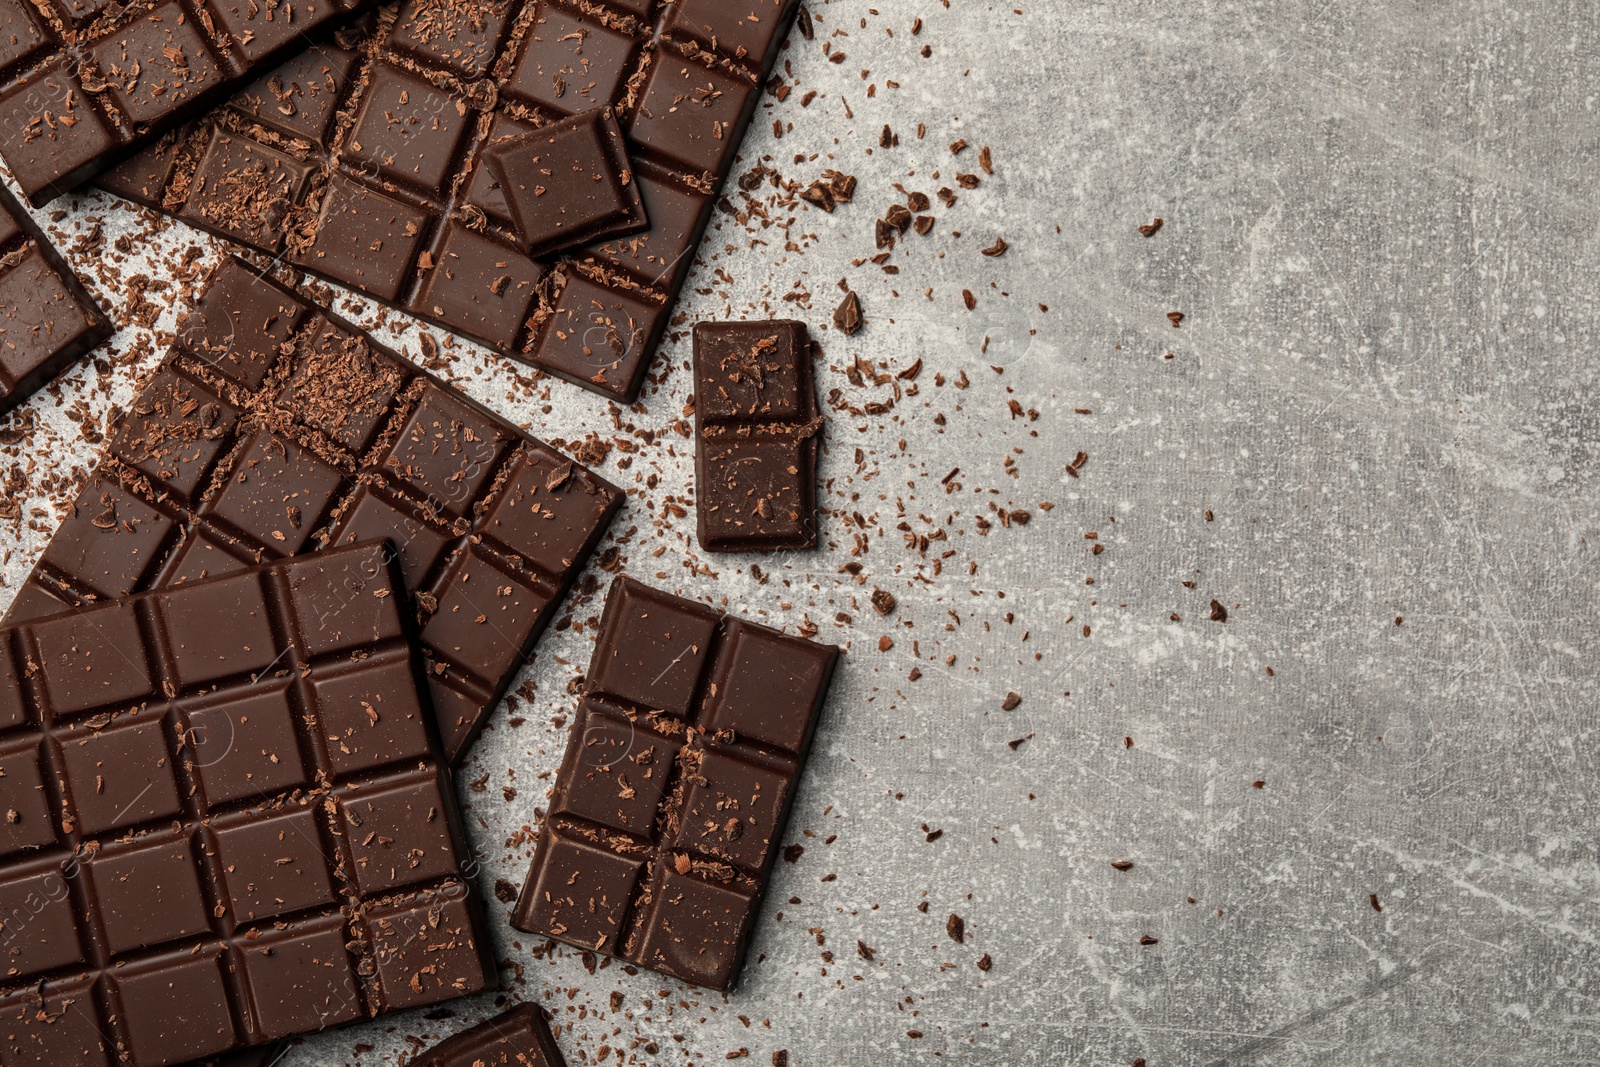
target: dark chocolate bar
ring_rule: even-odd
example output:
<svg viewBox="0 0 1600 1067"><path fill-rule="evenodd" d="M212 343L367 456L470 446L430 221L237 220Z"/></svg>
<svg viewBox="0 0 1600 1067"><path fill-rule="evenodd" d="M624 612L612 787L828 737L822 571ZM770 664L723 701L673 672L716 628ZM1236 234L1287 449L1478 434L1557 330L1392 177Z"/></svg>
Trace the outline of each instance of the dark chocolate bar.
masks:
<svg viewBox="0 0 1600 1067"><path fill-rule="evenodd" d="M102 179L103 188L274 255L587 388L630 402L634 398L797 5L797 0L467 1L455 6L411 0L384 10L367 34L341 32L323 49L306 52L198 123L148 149ZM507 197L483 159L487 146L596 107L611 107L625 135L650 229L545 262L519 253Z"/></svg>
<svg viewBox="0 0 1600 1067"><path fill-rule="evenodd" d="M386 546L375 542L250 568L224 578L137 596L0 629L0 945L0 1063L33 1067L162 1067L481 991L498 985L492 948L466 866L469 856L403 608L398 568Z"/></svg>
<svg viewBox="0 0 1600 1067"><path fill-rule="evenodd" d="M813 386L811 343L805 325L797 321L778 320L763 322L696 323L694 330L697 530L702 548L717 552L814 548L817 544L815 467L822 424Z"/></svg>
<svg viewBox="0 0 1600 1067"><path fill-rule="evenodd" d="M536 1004L524 1004L485 1021L442 1042L411 1060L411 1067L565 1067L565 1061L558 1049L542 1010Z"/></svg>
<svg viewBox="0 0 1600 1067"><path fill-rule="evenodd" d="M609 108L596 108L508 140L492 144L484 157L501 189L514 225L519 251L536 257L585 243L645 230L647 221L621 133Z"/></svg>
<svg viewBox="0 0 1600 1067"><path fill-rule="evenodd" d="M226 573L254 563L365 539L391 539L418 611L433 703L447 754L458 763L548 623L622 501L620 491L298 294L230 257L210 277L194 311L179 325L177 342L110 433L105 456L5 616L16 622L81 604Z"/></svg>
<svg viewBox="0 0 1600 1067"><path fill-rule="evenodd" d="M0 414L11 410L114 332L110 321L25 210L5 188L0 185Z"/></svg>
<svg viewBox="0 0 1600 1067"><path fill-rule="evenodd" d="M32 204L41 205L70 189L160 133L204 111L253 78L312 43L308 35L346 19L373 0L284 0L275 4L247 0L164 0L126 4L103 0L0 0L0 155Z"/></svg>
<svg viewBox="0 0 1600 1067"><path fill-rule="evenodd" d="M528 877L512 920L514 927L639 964L700 985L726 990L738 973L839 650L718 613L621 577L611 588L586 683Z"/></svg>

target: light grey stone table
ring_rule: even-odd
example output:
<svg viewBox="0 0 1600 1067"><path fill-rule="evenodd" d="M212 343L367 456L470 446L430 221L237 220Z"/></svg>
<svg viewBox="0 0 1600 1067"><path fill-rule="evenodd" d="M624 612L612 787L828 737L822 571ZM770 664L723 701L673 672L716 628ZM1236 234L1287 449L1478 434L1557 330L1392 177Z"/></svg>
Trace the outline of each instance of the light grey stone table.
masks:
<svg viewBox="0 0 1600 1067"><path fill-rule="evenodd" d="M590 974L575 953L537 954L490 898L511 995L550 1007L570 1062L719 1063L742 1048L761 1066L780 1048L794 1065L1013 1064L1597 1063L1595 727L1599 430L1595 312L1600 27L1588 5L1550 0L1178 2L811 0L817 38L791 41L787 100L766 100L743 154L804 185L831 165L860 177L856 200L827 215L762 186L750 194L779 226L720 216L681 307L689 320L774 313L808 320L826 350L818 387L833 403L824 462L826 549L768 559L704 557L694 549L690 442L611 452L602 468L633 494L613 533L635 577L794 629L808 619L848 650L787 837L806 851L779 868L742 986L726 1000L615 966ZM486 881L520 882L564 732L553 725L592 646L590 626L550 635L526 678L535 690L498 715L460 779ZM112 368L81 368L19 417L39 427L4 472L25 510L4 570L7 600L56 520L45 489L82 473L104 422L154 356L152 331L124 329ZM222 245L89 194L59 203L58 236L138 234L110 266L75 255L109 303L123 308L194 245L213 263ZM444 351L463 387L546 438L623 437L605 401L559 382L526 387L523 369L463 344ZM443 1018L404 1016L303 1042L284 1067L387 1064L495 1009L485 996ZM956 190L930 236L902 238L887 273L864 259L897 182L914 191ZM668 374L622 422L665 429L689 400L688 343L677 339L659 357ZM868 325L848 339L829 326L841 278L860 293ZM415 355L416 325L348 301L345 310ZM923 362L916 381L849 378L857 356L889 376ZM168 331L188 297L147 290ZM868 604L875 588L899 600L887 619ZM946 934L952 912L965 919L964 944Z"/></svg>

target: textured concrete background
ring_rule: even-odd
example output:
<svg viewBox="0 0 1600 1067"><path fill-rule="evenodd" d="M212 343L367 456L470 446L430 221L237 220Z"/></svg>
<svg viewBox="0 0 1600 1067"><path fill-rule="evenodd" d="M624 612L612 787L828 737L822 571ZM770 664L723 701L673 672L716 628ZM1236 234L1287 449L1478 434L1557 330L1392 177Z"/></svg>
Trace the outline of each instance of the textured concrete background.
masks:
<svg viewBox="0 0 1600 1067"><path fill-rule="evenodd" d="M785 1048L792 1064L1210 1064L1596 1062L1596 808L1592 788L1597 508L1595 78L1599 33L1590 6L1556 0L1176 2L810 0L818 35L791 43L789 98L766 101L743 153L804 184L831 165L861 177L857 200L826 216L764 186L753 194L785 228L720 219L681 307L691 319L775 313L806 318L826 348L819 390L836 395L824 465L827 550L759 561L700 558L692 549L691 471L689 442L610 455L602 469L633 494L614 532L634 576L849 646L788 836L806 852L778 870L742 986L726 999L611 966L590 975L575 952L537 953L491 897L511 996L548 1005L569 1062L718 1062L744 1048L758 1065ZM514 712L502 712L460 780L487 876L519 883L564 732L551 724L592 645L585 625L547 638ZM619 436L604 400L524 373L464 346L449 351L458 381L547 439ZM109 375L85 369L32 407L43 427L22 451L66 476L93 455L77 425L101 425L152 357L129 328ZM387 1064L495 1009L485 996L442 1018L412 1015L304 1042L285 1067ZM928 237L902 243L889 276L870 263L873 220L906 189L932 193L960 171L981 174ZM667 375L623 421L660 429L679 416L690 389L683 341L663 350ZM174 224L97 283L121 307L142 255L154 274L186 247L218 245ZM59 235L150 227L105 196L60 203ZM827 327L841 277L861 292L869 325L849 340ZM854 384L842 371L858 355L890 374L924 361L915 384ZM38 516L5 565L9 596L55 519ZM418 331L392 315L383 336L416 354ZM877 587L901 604L884 620L866 602ZM995 509L1030 511L1028 525L999 526ZM846 408L892 400L889 414L854 416ZM980 145L993 146L994 176L977 172ZM923 556L904 538L944 531ZM1167 226L1148 241L1135 228L1159 214ZM947 936L949 914L965 918L966 943ZM1011 243L1003 258L980 256L996 235ZM887 122L901 144L877 148Z"/></svg>

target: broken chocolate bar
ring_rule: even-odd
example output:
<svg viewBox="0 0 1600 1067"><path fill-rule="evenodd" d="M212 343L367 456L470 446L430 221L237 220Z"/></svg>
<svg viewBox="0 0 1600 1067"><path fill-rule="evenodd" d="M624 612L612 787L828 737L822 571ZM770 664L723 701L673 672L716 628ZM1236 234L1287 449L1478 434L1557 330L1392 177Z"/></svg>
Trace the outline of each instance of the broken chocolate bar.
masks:
<svg viewBox="0 0 1600 1067"><path fill-rule="evenodd" d="M196 115L309 43L307 35L345 20L374 0L285 0L276 4L233 0L159 0L127 5L104 0L66 0L50 4L0 0L0 155L32 204L41 205L75 186L160 133Z"/></svg>
<svg viewBox="0 0 1600 1067"><path fill-rule="evenodd" d="M609 0L599 3L517 0L497 5L408 3L389 8L363 32L342 32L279 69L217 111L103 176L102 187L353 288L586 388L629 402L636 397L670 311L798 4L796 0ZM628 142L633 181L650 223L645 232L603 241L550 262L519 253L509 199L484 158L489 147L582 111L611 108Z"/></svg>
<svg viewBox="0 0 1600 1067"><path fill-rule="evenodd" d="M469 855L437 735L431 725L421 662L404 619L398 567L385 544L369 543L250 568L216 580L136 596L0 629L0 903L5 951L0 958L0 1061L11 1067L161 1067L470 994L498 985L494 956L468 870Z"/></svg>
<svg viewBox="0 0 1600 1067"><path fill-rule="evenodd" d="M703 986L727 990L736 980L839 650L734 618L622 577L611 588L581 700L530 871L511 922L522 930L630 961Z"/></svg>
<svg viewBox="0 0 1600 1067"><path fill-rule="evenodd" d="M103 459L5 617L15 622L139 590L176 585L336 544L384 537L394 542L419 623L438 726L451 762L459 762L544 630L621 503L620 491L297 293L230 257L214 272L167 356L112 430Z"/></svg>
<svg viewBox="0 0 1600 1067"><path fill-rule="evenodd" d="M697 323L694 329L697 530L701 547L718 552L813 548L817 545L815 467L822 422L813 388L811 341L803 323L782 320L762 322Z"/></svg>
<svg viewBox="0 0 1600 1067"><path fill-rule="evenodd" d="M14 408L114 332L112 324L29 215L6 189L0 186L0 414Z"/></svg>

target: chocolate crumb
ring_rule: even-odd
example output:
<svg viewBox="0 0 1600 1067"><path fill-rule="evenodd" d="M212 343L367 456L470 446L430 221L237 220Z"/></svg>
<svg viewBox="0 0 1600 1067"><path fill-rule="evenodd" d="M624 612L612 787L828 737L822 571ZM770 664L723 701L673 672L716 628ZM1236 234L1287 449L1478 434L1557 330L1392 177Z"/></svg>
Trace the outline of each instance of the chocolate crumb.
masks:
<svg viewBox="0 0 1600 1067"><path fill-rule="evenodd" d="M965 928L963 918L952 912L947 919L946 930L949 937L958 943L963 943Z"/></svg>
<svg viewBox="0 0 1600 1067"><path fill-rule="evenodd" d="M1137 228L1141 235L1147 238L1153 237L1164 225L1164 219L1160 217L1155 217L1151 223L1141 225Z"/></svg>

